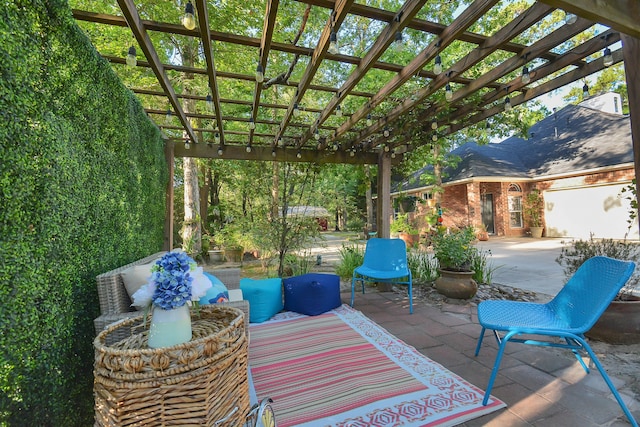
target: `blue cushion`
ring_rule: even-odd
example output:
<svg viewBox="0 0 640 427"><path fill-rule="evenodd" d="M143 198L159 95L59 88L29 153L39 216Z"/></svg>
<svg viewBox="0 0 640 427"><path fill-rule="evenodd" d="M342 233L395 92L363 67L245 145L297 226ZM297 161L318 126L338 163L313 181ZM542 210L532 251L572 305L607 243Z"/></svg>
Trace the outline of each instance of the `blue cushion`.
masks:
<svg viewBox="0 0 640 427"><path fill-rule="evenodd" d="M245 300L249 301L250 323L260 323L268 320L283 309L282 292L282 282L280 278L261 279L259 280L247 278L240 279L240 286Z"/></svg>
<svg viewBox="0 0 640 427"><path fill-rule="evenodd" d="M339 307L342 303L340 296L340 280L339 276L332 274L309 273L304 275L288 278L283 280L284 290L285 310L291 311L312 316L321 314L332 309Z"/></svg>
<svg viewBox="0 0 640 427"><path fill-rule="evenodd" d="M229 296L228 291L225 285L215 276L204 271L204 275L211 281L212 287L208 289L207 293L202 297L200 298L199 303L203 305L209 304L213 304L222 302L226 302L229 300Z"/></svg>

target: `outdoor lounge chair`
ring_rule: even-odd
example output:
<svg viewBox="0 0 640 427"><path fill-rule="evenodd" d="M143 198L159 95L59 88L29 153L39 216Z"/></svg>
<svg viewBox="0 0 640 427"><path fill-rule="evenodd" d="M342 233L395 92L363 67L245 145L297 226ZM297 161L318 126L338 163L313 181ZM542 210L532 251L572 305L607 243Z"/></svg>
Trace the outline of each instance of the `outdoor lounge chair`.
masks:
<svg viewBox="0 0 640 427"><path fill-rule="evenodd" d="M360 281L362 284L362 293L365 293L365 282L380 282L387 283L404 284L408 285L408 294L410 305L410 314L413 314L412 291L412 276L407 263L407 254L406 245L404 241L400 239L378 238L371 238L367 242L365 251L363 265L355 268L352 279L351 296L351 304L352 308L354 304L355 290L356 282Z"/></svg>
<svg viewBox="0 0 640 427"><path fill-rule="evenodd" d="M491 300L481 302L478 307L478 320L482 328L475 352L476 357L480 350L486 328L493 331L499 346L495 361L483 402L486 405L492 389L506 345L509 341L532 345L570 349L588 374L589 369L581 357L581 350L588 354L633 426L638 425L586 340L584 335L595 323L631 276L635 267L634 263L601 256L596 256L585 261L556 296L546 304L513 301ZM555 340L540 340L535 337L555 337ZM499 332L503 332L504 336L500 336Z"/></svg>

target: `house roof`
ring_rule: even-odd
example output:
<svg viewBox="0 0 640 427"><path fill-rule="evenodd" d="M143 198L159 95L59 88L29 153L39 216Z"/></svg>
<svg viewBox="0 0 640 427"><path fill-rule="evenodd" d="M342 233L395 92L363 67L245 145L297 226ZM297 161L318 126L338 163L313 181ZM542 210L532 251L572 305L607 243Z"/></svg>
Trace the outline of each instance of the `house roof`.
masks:
<svg viewBox="0 0 640 427"><path fill-rule="evenodd" d="M446 168L443 184L480 177L535 179L546 176L560 175L630 163L633 163L633 151L629 116L608 113L579 105L569 105L545 118L531 127L529 131L529 140L513 136L498 143L479 145L474 142L467 143L451 152L462 159L456 168ZM425 186L420 180L420 176L433 169L431 164L417 171L405 180L394 185L394 191L405 191Z"/></svg>

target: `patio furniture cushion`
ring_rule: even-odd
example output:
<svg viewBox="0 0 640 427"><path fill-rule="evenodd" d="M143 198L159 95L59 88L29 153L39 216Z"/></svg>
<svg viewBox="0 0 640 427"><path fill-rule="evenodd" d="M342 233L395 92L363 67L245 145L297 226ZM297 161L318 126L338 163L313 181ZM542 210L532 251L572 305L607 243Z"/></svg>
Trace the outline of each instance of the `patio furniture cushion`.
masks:
<svg viewBox="0 0 640 427"><path fill-rule="evenodd" d="M131 266L121 272L122 279L124 283L126 291L132 301L133 300L132 295L145 284L146 284L151 276L151 269L155 263L155 259L154 262ZM141 308L136 307L137 309Z"/></svg>
<svg viewBox="0 0 640 427"><path fill-rule="evenodd" d="M340 277L334 274L328 274L310 273L305 275L291 277L283 280L284 288L284 306L285 310L307 315L313 316L321 314L338 307L342 304L340 296Z"/></svg>
<svg viewBox="0 0 640 427"><path fill-rule="evenodd" d="M204 271L204 275L211 281L212 286L208 290L206 294L198 302L203 305L210 304L214 304L229 301L229 293L227 288L215 275L205 272Z"/></svg>
<svg viewBox="0 0 640 427"><path fill-rule="evenodd" d="M282 280L279 278L259 279L259 280L247 278L240 279L240 287L244 297L249 303L250 323L261 323L268 320L283 309L282 292Z"/></svg>

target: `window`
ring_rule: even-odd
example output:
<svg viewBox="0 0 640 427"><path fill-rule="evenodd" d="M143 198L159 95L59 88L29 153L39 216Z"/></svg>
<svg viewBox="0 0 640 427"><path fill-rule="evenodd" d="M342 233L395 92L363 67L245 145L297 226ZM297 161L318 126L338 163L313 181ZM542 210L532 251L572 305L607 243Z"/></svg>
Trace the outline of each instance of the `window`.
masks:
<svg viewBox="0 0 640 427"><path fill-rule="evenodd" d="M520 187L516 184L510 184L508 190L508 206L510 218L510 228L523 228L522 202L522 191Z"/></svg>

